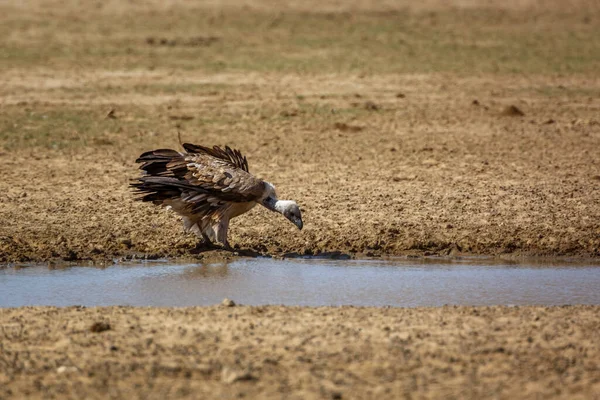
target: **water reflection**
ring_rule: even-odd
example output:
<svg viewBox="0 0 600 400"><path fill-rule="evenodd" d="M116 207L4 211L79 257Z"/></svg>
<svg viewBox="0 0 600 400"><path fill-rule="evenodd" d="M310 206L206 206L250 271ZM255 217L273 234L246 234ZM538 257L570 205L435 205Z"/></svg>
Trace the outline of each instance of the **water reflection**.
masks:
<svg viewBox="0 0 600 400"><path fill-rule="evenodd" d="M223 262L218 264L204 264L196 265L188 267L183 270L182 277L187 279L210 278L210 279L221 278L225 278L229 275L228 261Z"/></svg>

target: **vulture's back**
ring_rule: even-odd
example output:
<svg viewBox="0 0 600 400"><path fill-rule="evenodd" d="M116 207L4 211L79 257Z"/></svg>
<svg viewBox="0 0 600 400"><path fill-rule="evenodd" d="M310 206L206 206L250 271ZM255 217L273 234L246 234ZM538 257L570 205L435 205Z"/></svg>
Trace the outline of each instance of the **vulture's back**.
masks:
<svg viewBox="0 0 600 400"><path fill-rule="evenodd" d="M263 198L266 188L265 182L249 173L247 159L238 151L225 146L225 150L219 147L210 148L189 144L183 144L186 152L182 153L169 149L160 149L143 153L136 161L145 173L130 185L139 195L138 200L151 202L164 206L176 203L181 205L185 212L180 213L196 215L200 218L217 216L237 203L257 202Z"/></svg>

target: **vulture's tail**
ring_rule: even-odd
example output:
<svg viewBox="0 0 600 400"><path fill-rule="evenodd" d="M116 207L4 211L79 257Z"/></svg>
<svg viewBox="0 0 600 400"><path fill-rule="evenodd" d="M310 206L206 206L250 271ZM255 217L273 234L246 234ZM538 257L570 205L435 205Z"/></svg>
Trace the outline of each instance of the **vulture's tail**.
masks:
<svg viewBox="0 0 600 400"><path fill-rule="evenodd" d="M177 151L169 149L159 149L157 150L149 151L142 154L136 161L136 163L142 163L140 169L144 171L149 175L154 176L169 176L171 174L166 166L171 162L182 158L182 155Z"/></svg>
<svg viewBox="0 0 600 400"><path fill-rule="evenodd" d="M185 167L185 163L182 154L174 150L168 149L159 149L144 153L135 161L142 164L139 168L146 173L129 184L140 196L136 200L145 201L150 201L161 205L163 201L180 197L182 191L190 187L183 181L177 177L178 168Z"/></svg>
<svg viewBox="0 0 600 400"><path fill-rule="evenodd" d="M151 201L157 204L161 204L166 200L177 199L181 197L182 193L198 192L198 189L176 178L168 177L142 176L129 185L133 188L142 196L136 199L145 202Z"/></svg>

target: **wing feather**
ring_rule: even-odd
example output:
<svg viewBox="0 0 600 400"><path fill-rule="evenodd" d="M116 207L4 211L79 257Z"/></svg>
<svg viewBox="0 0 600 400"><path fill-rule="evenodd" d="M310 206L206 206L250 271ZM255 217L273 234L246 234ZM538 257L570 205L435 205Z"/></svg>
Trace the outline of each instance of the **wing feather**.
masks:
<svg viewBox="0 0 600 400"><path fill-rule="evenodd" d="M215 158L220 159L229 163L235 167L244 170L245 172L249 172L248 162L245 156L243 156L239 150L233 149L226 145L224 149L218 146L213 146L213 148L187 143L182 145L188 153L206 154Z"/></svg>
<svg viewBox="0 0 600 400"><path fill-rule="evenodd" d="M217 146L211 148L187 143L182 145L187 153L181 153L168 149L160 149L144 153L135 161L142 164L140 168L146 173L130 185L141 195L138 199L142 201L150 201L162 205L183 204L181 213L191 214L200 219L210 218L217 219L222 218L227 209L235 203L258 201L263 195L266 186L264 182L249 173L247 159L238 150L234 150L227 146L223 149Z"/></svg>

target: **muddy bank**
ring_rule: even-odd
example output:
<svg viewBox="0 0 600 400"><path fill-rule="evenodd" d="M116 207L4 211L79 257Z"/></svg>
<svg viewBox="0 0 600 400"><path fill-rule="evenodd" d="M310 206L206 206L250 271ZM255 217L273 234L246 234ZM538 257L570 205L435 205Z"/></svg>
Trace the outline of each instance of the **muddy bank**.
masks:
<svg viewBox="0 0 600 400"><path fill-rule="evenodd" d="M595 339L600 328L600 306L538 307L448 307L432 309L356 308L234 307L216 306L176 309L112 307L106 308L39 308L0 309L0 398L92 397L197 398L296 398L300 399L398 397L451 398L594 398L600 391L600 347Z"/></svg>

